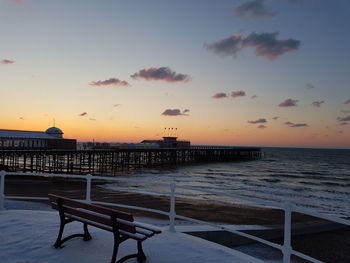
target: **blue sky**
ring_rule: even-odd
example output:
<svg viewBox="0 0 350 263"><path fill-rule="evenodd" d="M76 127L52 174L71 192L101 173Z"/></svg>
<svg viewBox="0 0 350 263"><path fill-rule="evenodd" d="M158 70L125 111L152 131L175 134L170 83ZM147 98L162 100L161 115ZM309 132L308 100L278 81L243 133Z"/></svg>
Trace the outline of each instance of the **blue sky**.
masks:
<svg viewBox="0 0 350 263"><path fill-rule="evenodd" d="M0 30L2 37L0 44L0 60L10 60L14 63L0 63L0 88L6 100L1 107L1 128L20 129L45 129L54 117L68 136L84 140L138 141L145 138L154 138L160 136L164 127L178 127L180 136L198 143L214 144L267 145L325 147L349 147L349 123L341 126L338 118L347 118L350 105L343 103L349 99L350 57L348 50L350 37L348 33L350 2L343 0L328 1L321 0L163 1L85 1L0 0ZM260 37L265 33L271 34L278 31L275 42L287 49L272 60L255 54L258 46L269 44L254 41L247 45L242 39L239 51L232 55L221 56L206 47L230 37L239 35L246 40L253 32ZM131 75L145 69L167 67L173 72L190 76L188 81L176 81L132 79ZM90 86L90 82L107 80L113 78L128 82L130 87L110 86ZM244 91L246 95L238 98L211 98L216 93L229 94L233 91ZM238 8L247 4L262 5L254 10L260 15L251 15L252 9L237 15ZM188 114L173 116L161 115L168 109L189 110ZM277 107L288 98L298 101L297 105L289 107ZM260 128L247 122L261 118L268 120ZM287 121L307 125L299 128L289 127ZM296 47L286 46L287 39L300 42ZM311 105L313 101L323 102L318 108Z"/></svg>

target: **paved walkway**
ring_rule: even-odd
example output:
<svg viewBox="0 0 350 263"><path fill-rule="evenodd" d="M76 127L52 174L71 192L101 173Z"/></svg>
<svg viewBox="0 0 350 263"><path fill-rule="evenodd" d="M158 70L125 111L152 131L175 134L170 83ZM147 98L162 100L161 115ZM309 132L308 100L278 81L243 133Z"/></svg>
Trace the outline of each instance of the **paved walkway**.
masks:
<svg viewBox="0 0 350 263"><path fill-rule="evenodd" d="M0 257L2 263L24 262L29 263L39 262L52 263L60 262L71 263L82 262L86 263L109 262L112 252L112 234L102 230L90 227L90 232L94 238L91 241L85 242L78 238L68 241L63 249L54 249L52 246L56 237L59 225L58 213L54 212L42 211L6 210L0 212ZM155 236L144 242L144 248L147 258L147 263L161 263L190 262L211 263L215 262L226 263L244 263L253 262L250 257L237 251L194 237L180 233L170 233L165 228L162 234ZM135 252L136 246L136 242L129 240L121 245L119 257ZM82 232L82 224L76 223L68 225L65 233ZM132 259L127 263L138 262Z"/></svg>

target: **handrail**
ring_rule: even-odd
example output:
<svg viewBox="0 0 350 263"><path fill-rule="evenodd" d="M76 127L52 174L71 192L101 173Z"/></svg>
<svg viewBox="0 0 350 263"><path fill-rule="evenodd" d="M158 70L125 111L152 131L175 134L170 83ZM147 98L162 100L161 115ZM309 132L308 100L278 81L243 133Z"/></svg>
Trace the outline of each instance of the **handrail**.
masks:
<svg viewBox="0 0 350 263"><path fill-rule="evenodd" d="M101 176L83 175L57 174L48 174L26 173L10 172L0 171L0 210L4 210L4 203L5 199L25 200L49 200L45 197L8 196L5 195L5 175L20 175L40 177L50 177L73 178L86 180L86 196L84 201L90 203L113 206L126 208L161 214L169 217L169 231L175 231L175 219L180 219L196 223L209 225L256 241L280 250L283 254L283 263L290 263L291 254L314 263L325 263L316 259L297 251L293 250L291 246L291 216L292 212L300 213L323 219L345 225L350 226L350 220L338 217L323 214L305 209L292 204L289 202L285 202L282 206L280 203L271 201L263 201L250 197L245 197L235 194L228 194L217 191L204 189L199 189L195 187L176 185L175 182L170 183L155 183L158 185L163 186L170 187L169 198L170 196L170 211L167 212L155 209L112 203L96 201L91 200L91 184L92 180L98 180L114 182L117 181L132 182L144 184L156 184L152 182L144 180L140 180ZM284 230L284 244L280 245L258 237L233 229L229 227L176 214L175 205L175 200L176 196L175 192L176 188L181 189L198 191L218 195L234 198L238 198L247 201L257 203L255 204L246 204L246 206L265 208L267 207L277 209L283 210L285 215Z"/></svg>

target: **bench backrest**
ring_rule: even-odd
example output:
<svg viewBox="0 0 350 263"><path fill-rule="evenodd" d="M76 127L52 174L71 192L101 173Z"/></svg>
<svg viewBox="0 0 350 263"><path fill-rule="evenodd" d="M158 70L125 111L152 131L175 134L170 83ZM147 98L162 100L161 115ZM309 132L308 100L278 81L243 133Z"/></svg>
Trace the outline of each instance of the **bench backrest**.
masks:
<svg viewBox="0 0 350 263"><path fill-rule="evenodd" d="M73 218L82 221L87 221L92 225L109 231L113 231L113 225L116 225L118 229L126 232L133 233L137 232L133 223L134 220L132 215L127 213L104 207L94 205L56 195L49 194L50 203L53 209L59 210L60 205L63 210L65 215L68 215ZM115 222L112 221L112 218L117 221Z"/></svg>

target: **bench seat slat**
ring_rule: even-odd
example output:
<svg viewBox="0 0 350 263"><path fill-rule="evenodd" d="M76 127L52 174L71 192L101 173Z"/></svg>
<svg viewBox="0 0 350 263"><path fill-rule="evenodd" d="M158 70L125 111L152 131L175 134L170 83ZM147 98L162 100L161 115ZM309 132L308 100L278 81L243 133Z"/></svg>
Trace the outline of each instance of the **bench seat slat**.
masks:
<svg viewBox="0 0 350 263"><path fill-rule="evenodd" d="M80 222L85 223L86 223L95 227L108 231L113 232L112 227L109 227L105 225L97 223L97 222L92 221L85 218L82 218L74 215L66 214L66 216Z"/></svg>
<svg viewBox="0 0 350 263"><path fill-rule="evenodd" d="M136 226L141 225L142 227L137 228L136 231L137 232L145 235L149 237L150 237L157 233L161 233L161 230L156 228L157 227L148 226L144 225L135 221L132 222L117 218L118 227L124 230L134 233L136 232L134 230ZM92 214L107 218L111 218L107 216L99 214L95 212L83 209L82 210ZM137 224L137 225L135 224L136 222ZM126 227L129 226L129 228ZM129 229L130 227L130 231ZM132 228L132 232L131 230Z"/></svg>
<svg viewBox="0 0 350 263"><path fill-rule="evenodd" d="M69 214L66 214L67 216L83 223L87 223L88 224L108 231L113 232L113 231L112 227L109 227L105 225L101 224L98 223L81 217ZM126 236L133 239L143 241L148 238L147 237L147 236L137 233L132 233L121 230L119 231L121 235Z"/></svg>
<svg viewBox="0 0 350 263"><path fill-rule="evenodd" d="M139 233L144 235L148 237L152 237L155 233L153 231L149 231L141 228L136 228L136 233Z"/></svg>
<svg viewBox="0 0 350 263"><path fill-rule="evenodd" d="M146 225L139 223L135 221L134 222L126 221L122 219L117 219L118 227L119 228L128 232L135 233L140 233L148 237L150 237L157 233L157 231L158 231L162 232L160 230L155 228L151 229L149 229L153 227L149 226L148 227L150 228L146 228L145 229ZM82 211L88 213L92 215L98 216L107 220L106 222L108 222L107 226L113 226L110 222L110 217L91 211L84 209L79 209L77 210ZM137 225L140 225L144 228L138 227L137 227L135 232L135 223L137 223Z"/></svg>
<svg viewBox="0 0 350 263"><path fill-rule="evenodd" d="M147 224L138 222L136 221L134 221L133 224L137 227L145 229L153 232L157 234L161 233L162 231L161 229L152 225Z"/></svg>

